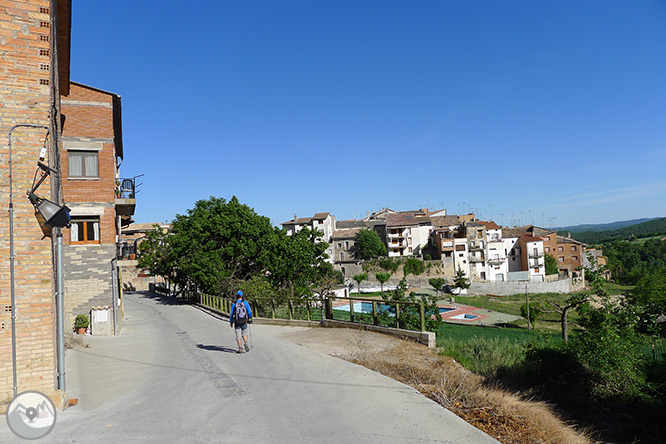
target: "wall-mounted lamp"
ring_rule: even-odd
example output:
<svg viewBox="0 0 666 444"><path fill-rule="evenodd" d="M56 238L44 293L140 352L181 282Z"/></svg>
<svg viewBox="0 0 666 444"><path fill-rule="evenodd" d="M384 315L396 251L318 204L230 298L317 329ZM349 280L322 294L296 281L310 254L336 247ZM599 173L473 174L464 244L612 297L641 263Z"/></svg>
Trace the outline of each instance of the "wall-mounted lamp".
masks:
<svg viewBox="0 0 666 444"><path fill-rule="evenodd" d="M31 189L27 194L31 203L40 214L44 220L44 225L50 228L60 228L69 227L71 223L71 218L69 213L70 209L66 205L61 206L49 200L41 198L34 193L37 189L51 173L57 174L57 172L42 162L38 162L38 169L35 174L35 180L33 180L33 185ZM35 182L38 173L42 172L39 180Z"/></svg>
<svg viewBox="0 0 666 444"><path fill-rule="evenodd" d="M43 218L46 226L53 228L58 227L60 228L69 227L71 223L71 218L69 213L70 209L66 206L60 206L51 201L39 197L31 192L27 195L35 208Z"/></svg>

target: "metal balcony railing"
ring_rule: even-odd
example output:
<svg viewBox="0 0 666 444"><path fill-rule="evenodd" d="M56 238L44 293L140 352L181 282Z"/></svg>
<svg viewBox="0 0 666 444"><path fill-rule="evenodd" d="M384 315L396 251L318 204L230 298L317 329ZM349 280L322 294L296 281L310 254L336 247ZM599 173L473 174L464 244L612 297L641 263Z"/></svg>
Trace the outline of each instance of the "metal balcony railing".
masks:
<svg viewBox="0 0 666 444"><path fill-rule="evenodd" d="M124 179L118 179L116 190L116 197L122 199L136 199L136 191L135 178L126 178Z"/></svg>

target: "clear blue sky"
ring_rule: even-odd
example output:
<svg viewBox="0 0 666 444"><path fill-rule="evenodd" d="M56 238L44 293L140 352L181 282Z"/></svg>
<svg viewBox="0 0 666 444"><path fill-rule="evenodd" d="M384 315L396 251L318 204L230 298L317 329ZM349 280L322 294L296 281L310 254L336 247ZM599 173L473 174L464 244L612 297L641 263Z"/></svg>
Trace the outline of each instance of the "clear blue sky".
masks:
<svg viewBox="0 0 666 444"><path fill-rule="evenodd" d="M481 1L269 1L73 0L71 79L122 95L125 161L121 169L124 178L144 173L135 218L137 222L168 221L212 195L229 199L234 195L276 224L316 212L332 212L339 220L358 217L387 206L396 210L445 207L451 215L468 208L507 226L518 222L549 226L594 223L666 215L666 3L661 1Z"/></svg>

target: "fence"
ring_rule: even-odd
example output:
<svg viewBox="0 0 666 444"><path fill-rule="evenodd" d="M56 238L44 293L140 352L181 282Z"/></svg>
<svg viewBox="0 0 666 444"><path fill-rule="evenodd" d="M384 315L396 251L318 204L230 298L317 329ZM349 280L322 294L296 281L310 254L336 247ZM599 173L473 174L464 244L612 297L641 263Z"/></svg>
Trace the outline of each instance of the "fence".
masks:
<svg viewBox="0 0 666 444"><path fill-rule="evenodd" d="M415 302L396 302L365 298L347 298L329 297L322 299L291 299L251 298L247 300L255 317L260 318L292 320L321 321L325 320L344 321L360 324L389 327L424 332L426 324L424 303ZM229 314L235 300L224 297L199 294L189 298L194 302L222 313Z"/></svg>

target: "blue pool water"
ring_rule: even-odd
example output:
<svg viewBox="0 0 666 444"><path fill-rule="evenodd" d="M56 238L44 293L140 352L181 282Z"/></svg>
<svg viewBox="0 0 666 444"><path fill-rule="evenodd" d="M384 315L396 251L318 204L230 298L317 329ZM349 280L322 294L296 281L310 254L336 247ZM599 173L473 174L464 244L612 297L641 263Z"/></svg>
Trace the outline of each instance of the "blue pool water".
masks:
<svg viewBox="0 0 666 444"><path fill-rule="evenodd" d="M455 310L455 308L447 307L439 307L439 312L440 314Z"/></svg>
<svg viewBox="0 0 666 444"><path fill-rule="evenodd" d="M364 302L360 301L358 302L354 302L353 307L355 313L372 313L372 302ZM377 312L380 313L384 312L388 310L388 306L384 304L377 303ZM333 308L337 310L343 311L350 312L350 304L342 305Z"/></svg>

